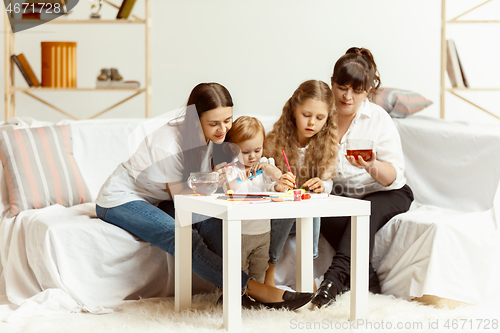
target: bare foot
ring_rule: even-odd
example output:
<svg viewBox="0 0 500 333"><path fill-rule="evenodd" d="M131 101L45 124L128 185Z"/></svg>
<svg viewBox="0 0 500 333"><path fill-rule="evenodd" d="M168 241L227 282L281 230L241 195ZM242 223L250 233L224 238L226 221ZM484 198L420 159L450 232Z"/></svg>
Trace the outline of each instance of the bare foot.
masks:
<svg viewBox="0 0 500 333"><path fill-rule="evenodd" d="M272 287L276 288L275 281L274 282L275 274L274 276L275 269L275 265L273 264L269 264L269 266L266 272L264 283L265 284Z"/></svg>
<svg viewBox="0 0 500 333"><path fill-rule="evenodd" d="M284 290L279 289L275 287L269 286L270 285L260 283L254 280L250 280L247 286L248 288L248 294L256 300L260 302L266 303L283 302L283 298Z"/></svg>

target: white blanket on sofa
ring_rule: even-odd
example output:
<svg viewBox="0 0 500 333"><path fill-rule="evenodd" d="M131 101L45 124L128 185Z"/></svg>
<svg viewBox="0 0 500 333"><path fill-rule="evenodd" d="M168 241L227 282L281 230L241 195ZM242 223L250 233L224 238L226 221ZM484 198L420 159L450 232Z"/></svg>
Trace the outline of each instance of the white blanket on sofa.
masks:
<svg viewBox="0 0 500 333"><path fill-rule="evenodd" d="M399 120L394 120L401 136L405 158L407 180L415 195L415 201L409 212L396 216L376 234L373 261L380 279L382 292L409 299L427 294L474 304L496 301L500 298L500 285L497 280L500 275L500 235L498 222L500 210L500 132L498 126L477 125L452 122L422 117L415 117Z"/></svg>
<svg viewBox="0 0 500 333"><path fill-rule="evenodd" d="M93 313L104 313L110 311L106 308L115 306L124 298L136 298L140 295L145 297L154 296L165 296L168 290L173 288L168 269L166 253L160 249L145 242L137 240L129 233L95 218L95 204L88 203L68 208L58 205L54 205L41 209L21 212L16 218L4 218L0 231L2 260L4 264L1 281L6 284L3 287L10 302L21 307L10 321L37 314L55 313L59 311L87 311ZM32 298L30 302L25 301Z"/></svg>

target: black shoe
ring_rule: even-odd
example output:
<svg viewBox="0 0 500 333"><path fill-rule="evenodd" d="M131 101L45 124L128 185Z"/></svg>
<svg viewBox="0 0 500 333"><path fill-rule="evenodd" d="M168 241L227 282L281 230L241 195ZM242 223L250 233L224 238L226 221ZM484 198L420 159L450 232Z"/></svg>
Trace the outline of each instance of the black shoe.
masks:
<svg viewBox="0 0 500 333"><path fill-rule="evenodd" d="M242 308L249 309L260 309L264 306L262 302L257 301L251 297L245 294L243 294L242 297Z"/></svg>
<svg viewBox="0 0 500 333"><path fill-rule="evenodd" d="M242 302L241 301L242 308L249 309L259 309L263 307L263 304L255 300L249 296L245 294L243 294L241 298ZM222 305L223 303L223 293L218 299L216 302L216 305Z"/></svg>
<svg viewBox="0 0 500 333"><path fill-rule="evenodd" d="M320 308L323 306L327 306L334 302L337 296L343 293L348 290L343 284L337 281L335 282L328 280L324 280L321 284L312 300L311 301L316 307Z"/></svg>
<svg viewBox="0 0 500 333"><path fill-rule="evenodd" d="M307 293L295 292L285 291L283 295L283 302L265 303L260 303L264 306L270 309L284 309L293 311L307 304L313 297L315 293Z"/></svg>
<svg viewBox="0 0 500 333"><path fill-rule="evenodd" d="M326 306L335 301L336 297L339 293L335 284L332 281L326 280L321 283L321 284L311 302L313 304L320 309L322 306Z"/></svg>

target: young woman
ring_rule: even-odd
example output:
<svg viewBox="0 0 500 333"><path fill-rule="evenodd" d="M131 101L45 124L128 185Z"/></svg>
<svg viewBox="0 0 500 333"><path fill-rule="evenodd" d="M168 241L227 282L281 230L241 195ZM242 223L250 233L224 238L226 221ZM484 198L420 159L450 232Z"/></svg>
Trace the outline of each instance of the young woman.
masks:
<svg viewBox="0 0 500 333"><path fill-rule="evenodd" d="M374 97L380 85L380 80L374 58L368 49L352 47L336 63L331 81L338 117L338 127L337 138L341 148L345 146L347 139L361 139L374 141L374 151L370 159L365 160L359 155L357 160L352 156L346 156L345 148L339 150L336 169L333 179L333 194L363 199L371 202L370 231L370 254L372 249L375 233L395 215L407 211L413 199L413 195L404 178L404 161L399 134L387 112L368 100ZM331 264L324 276L324 280L312 301L318 308L335 300L336 296L349 288L350 262L350 247L351 233L350 218L339 217L337 218L322 218L321 232L336 251ZM378 277L370 263L370 292L380 292Z"/></svg>
<svg viewBox="0 0 500 333"><path fill-rule="evenodd" d="M225 180L225 169L220 166L213 167L212 158L213 144L223 143L227 132L232 127L232 99L227 89L218 83L201 83L194 88L189 96L187 112L177 121L168 123L147 136L144 142L128 161L121 163L104 184L96 200L96 215L103 220L118 226L175 256L175 215L172 200L175 194L194 193L185 185L190 172L204 172L217 171L221 176L221 185ZM214 240L206 239L205 243L202 235L209 235L215 220L201 217L194 223L192 249L193 271L203 279L217 286L222 286L222 273L223 263L221 257L205 244ZM267 286L252 280L242 271L242 289L258 301L264 302L268 307L294 309L307 303L313 295L298 293L285 293L281 290ZM244 295L242 299L244 305L251 307L261 305ZM168 214L156 206L164 200L170 203Z"/></svg>
<svg viewBox="0 0 500 333"><path fill-rule="evenodd" d="M275 186L275 191L285 191L292 188L307 187L316 193L330 193L332 188L332 176L334 169L338 146L337 139L337 123L332 92L328 85L324 81L310 80L301 84L286 103L281 116L267 136L264 153L268 157L274 158L278 167L285 172ZM272 220L270 252L270 264L266 276L265 283L274 287L274 269L288 236L293 230L295 219ZM318 255L319 218L314 218L314 248L313 253L315 259ZM292 172L289 172L282 151L285 151Z"/></svg>

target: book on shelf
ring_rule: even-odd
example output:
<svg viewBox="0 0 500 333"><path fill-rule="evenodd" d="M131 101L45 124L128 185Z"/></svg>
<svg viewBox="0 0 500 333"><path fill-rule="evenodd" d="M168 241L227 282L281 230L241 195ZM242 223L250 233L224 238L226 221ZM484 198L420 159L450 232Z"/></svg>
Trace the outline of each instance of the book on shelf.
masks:
<svg viewBox="0 0 500 333"><path fill-rule="evenodd" d="M58 18L62 16L64 17L64 14L59 14L40 12L42 13L23 13L22 15L22 19L25 20L36 20L49 21Z"/></svg>
<svg viewBox="0 0 500 333"><path fill-rule="evenodd" d="M131 12L136 1L137 0L123 0L123 1L119 9L118 13L116 17L118 19L127 19L129 16Z"/></svg>
<svg viewBox="0 0 500 333"><path fill-rule="evenodd" d="M464 88L468 87L468 83L466 79L464 74L463 67L459 59L458 54L455 43L451 38L447 42L447 71L451 84L453 88Z"/></svg>
<svg viewBox="0 0 500 333"><path fill-rule="evenodd" d="M96 82L96 88L139 88L141 84L137 81L130 80L124 81L118 81L108 80L104 81L98 80Z"/></svg>
<svg viewBox="0 0 500 333"><path fill-rule="evenodd" d="M461 60L460 62L460 58L459 56L455 46L455 49L459 66L461 75L463 82L464 85L467 89L469 86L468 81L466 77L463 68Z"/></svg>
<svg viewBox="0 0 500 333"><path fill-rule="evenodd" d="M32 0L22 3L22 9L17 15L16 19L52 20L67 14L66 3L64 0Z"/></svg>
<svg viewBox="0 0 500 333"><path fill-rule="evenodd" d="M40 13L32 12L25 12L27 13L22 13L22 15L21 19L26 20L32 19L35 20L40 20Z"/></svg>
<svg viewBox="0 0 500 333"><path fill-rule="evenodd" d="M22 53L18 55L13 55L11 56L13 60L16 64L30 87L39 87L40 83L28 62L23 53Z"/></svg>

